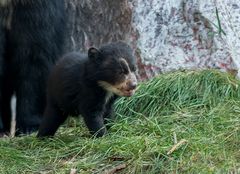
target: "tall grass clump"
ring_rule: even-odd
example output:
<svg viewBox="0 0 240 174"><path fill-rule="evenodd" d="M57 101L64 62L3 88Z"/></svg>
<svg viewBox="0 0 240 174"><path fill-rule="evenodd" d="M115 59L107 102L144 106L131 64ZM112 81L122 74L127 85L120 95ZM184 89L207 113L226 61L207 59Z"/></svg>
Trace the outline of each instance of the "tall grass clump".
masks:
<svg viewBox="0 0 240 174"><path fill-rule="evenodd" d="M221 72L216 70L204 70L200 71L179 71L174 73L170 73L158 76L146 83L141 83L135 96L131 98L122 98L117 102L116 107L116 111L120 114L129 116L139 114L143 114L146 116L155 116L161 114L170 114L175 111L182 109L186 107L189 108L210 107L214 107L218 104L227 100L234 99L239 99L240 97L239 81L238 81L232 76L226 73Z"/></svg>

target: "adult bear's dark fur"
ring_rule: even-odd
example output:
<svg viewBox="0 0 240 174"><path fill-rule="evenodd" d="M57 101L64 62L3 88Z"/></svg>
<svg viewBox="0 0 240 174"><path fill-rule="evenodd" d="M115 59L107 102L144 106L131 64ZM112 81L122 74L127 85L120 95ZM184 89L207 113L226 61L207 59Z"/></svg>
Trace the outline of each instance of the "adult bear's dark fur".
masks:
<svg viewBox="0 0 240 174"><path fill-rule="evenodd" d="M136 77L134 73L136 64L133 56L132 51L128 45L122 42L115 42L102 47L98 51L95 47L88 50L88 55L74 52L66 55L59 61L51 73L48 83L47 106L44 114L44 118L38 133L38 137L50 136L54 135L59 126L65 121L68 115L82 115L87 126L91 133L96 135L98 137L103 135L106 131L104 124L104 118L110 118L112 111L112 105L117 97L118 96L130 96L134 94L137 83Z"/></svg>
<svg viewBox="0 0 240 174"><path fill-rule="evenodd" d="M17 98L16 119L16 124L17 134L24 133L30 133L33 131L38 129L45 104L45 90L46 78L49 74L49 70L61 53L64 39L65 13L64 0L0 0L0 119L2 122L2 126L0 126L0 132L9 132L10 128L11 113L10 110L10 99L14 92Z"/></svg>

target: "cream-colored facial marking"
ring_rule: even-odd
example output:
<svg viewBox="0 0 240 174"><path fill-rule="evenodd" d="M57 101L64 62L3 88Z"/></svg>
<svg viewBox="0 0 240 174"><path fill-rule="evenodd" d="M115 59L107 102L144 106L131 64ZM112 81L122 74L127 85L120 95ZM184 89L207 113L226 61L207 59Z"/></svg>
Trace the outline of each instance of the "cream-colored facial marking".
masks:
<svg viewBox="0 0 240 174"><path fill-rule="evenodd" d="M120 61L125 64L128 70L128 72L131 72L128 62L123 58L120 58Z"/></svg>
<svg viewBox="0 0 240 174"><path fill-rule="evenodd" d="M120 96L123 96L122 92L119 90L118 89L116 86L114 86L107 82L103 81L100 81L98 82L99 86L100 86L105 89L105 90L113 93Z"/></svg>
<svg viewBox="0 0 240 174"><path fill-rule="evenodd" d="M137 82L137 80L135 74L132 72L131 71L127 62L125 59L121 58L120 61L121 61L125 64L128 69L129 74L124 75L124 79L120 82L114 85L109 83L105 81L99 81L98 84L107 91L111 92L119 96L127 96L127 97L131 96L135 93Z"/></svg>

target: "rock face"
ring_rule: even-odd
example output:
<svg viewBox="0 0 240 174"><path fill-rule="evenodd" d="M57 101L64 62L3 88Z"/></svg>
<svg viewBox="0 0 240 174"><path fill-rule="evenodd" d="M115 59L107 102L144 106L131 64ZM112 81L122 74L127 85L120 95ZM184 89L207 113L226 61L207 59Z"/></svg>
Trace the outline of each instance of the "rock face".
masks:
<svg viewBox="0 0 240 174"><path fill-rule="evenodd" d="M118 40L125 40L127 41L130 36L132 16L132 11L127 1L128 0L103 0L105 1L97 0L67 0L67 10L69 19L68 28L69 28L68 43L67 50L85 50L91 46L98 46L105 43Z"/></svg>
<svg viewBox="0 0 240 174"><path fill-rule="evenodd" d="M132 45L138 58L139 78L144 79L149 78L159 73L184 68L192 69L199 68L217 68L229 71L234 70L238 70L240 66L240 1L234 0L225 1L221 0L197 1L199 0L107 0L103 1L97 0L69 0L66 4L69 15L69 22L68 24L69 30L67 50L85 50L91 46L98 46L104 43L121 39L126 41Z"/></svg>

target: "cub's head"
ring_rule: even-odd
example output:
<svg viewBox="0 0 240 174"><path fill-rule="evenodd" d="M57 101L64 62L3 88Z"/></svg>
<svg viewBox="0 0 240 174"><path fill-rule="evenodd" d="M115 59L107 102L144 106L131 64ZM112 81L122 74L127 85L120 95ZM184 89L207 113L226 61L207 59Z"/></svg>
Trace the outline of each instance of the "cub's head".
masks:
<svg viewBox="0 0 240 174"><path fill-rule="evenodd" d="M100 86L107 91L111 92L119 96L128 96L126 97L132 96L135 92L137 85L137 81L135 73L136 69L136 61L133 55L132 48L131 50L130 46L123 42L116 42L104 46L99 49L93 48L88 49L88 56L91 63L94 64L94 73L95 79Z"/></svg>

